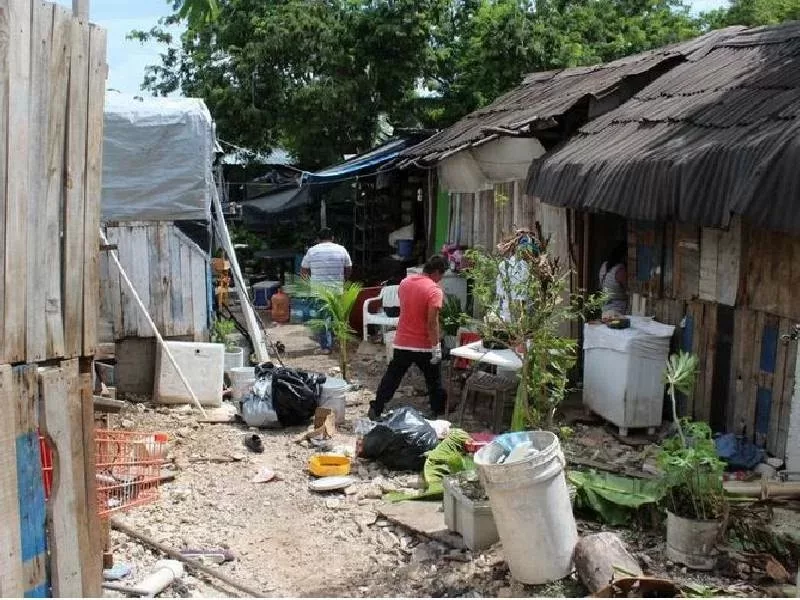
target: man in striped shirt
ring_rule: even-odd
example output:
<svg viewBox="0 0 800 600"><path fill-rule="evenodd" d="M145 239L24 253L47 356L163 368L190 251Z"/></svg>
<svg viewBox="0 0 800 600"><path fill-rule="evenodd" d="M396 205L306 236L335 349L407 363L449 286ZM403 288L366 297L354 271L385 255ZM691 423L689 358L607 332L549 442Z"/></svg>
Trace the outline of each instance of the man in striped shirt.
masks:
<svg viewBox="0 0 800 600"><path fill-rule="evenodd" d="M333 235L329 228L321 228L318 237L318 243L308 250L301 263L301 275L310 280L312 284L331 286L338 291L343 291L344 281L350 277L352 270L352 262L348 252L344 247L334 242ZM329 327L320 335L320 344L323 352L330 352L333 341Z"/></svg>

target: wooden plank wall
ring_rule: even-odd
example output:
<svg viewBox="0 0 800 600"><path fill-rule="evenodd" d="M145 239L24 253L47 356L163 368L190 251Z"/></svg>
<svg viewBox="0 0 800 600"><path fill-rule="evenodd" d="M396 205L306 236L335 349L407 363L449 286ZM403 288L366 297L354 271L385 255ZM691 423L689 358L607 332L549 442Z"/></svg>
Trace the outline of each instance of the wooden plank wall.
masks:
<svg viewBox="0 0 800 600"><path fill-rule="evenodd" d="M709 420L717 403L725 403L725 424L728 431L740 433L743 429L751 440L766 448L773 455L783 457L786 449L789 415L794 387L797 342L781 342L781 336L792 331L794 324L800 320L800 304L792 301L800 282L800 237L758 229L734 219L729 230L715 230L680 224L654 225L634 223L629 226L629 275L631 291L643 294L647 299L647 312L661 321L678 326L676 346L696 354L701 362L695 390L686 400L685 412L695 418ZM733 338L729 372L717 372L726 362L716 360L720 339L719 322L721 306L733 306ZM718 389L728 389L727 397L719 397ZM722 378L729 382L727 386L720 385Z"/></svg>
<svg viewBox="0 0 800 600"><path fill-rule="evenodd" d="M95 297L98 283L96 268L99 245L97 231L100 206L100 163L102 151L103 102L106 74L106 39L104 30L72 18L69 11L60 5L29 0L3 0L0 9L0 103L0 166L5 184L0 195L4 208L0 222L0 314L0 363L32 362L92 355L96 344L96 305L90 302L84 305L84 297Z"/></svg>
<svg viewBox="0 0 800 600"><path fill-rule="evenodd" d="M119 259L140 296L147 306L153 320L162 335L168 337L190 336L197 341L205 341L208 335L208 298L206 280L208 261L207 254L170 222L131 222L106 224L106 232L109 243L117 244ZM110 256L102 255L99 262L100 284L99 298L101 342L108 343L129 337L150 337L154 335L120 276Z"/></svg>
<svg viewBox="0 0 800 600"><path fill-rule="evenodd" d="M0 425L0 507L4 512L0 534L0 596L53 597L91 597L100 595L102 563L101 547L97 538L98 520L93 488L94 472L86 469L93 464L93 413L91 409L91 362L72 359L44 368L34 365L0 366L0 401L9 411ZM45 500L39 434L48 438L52 451L55 476L49 500Z"/></svg>

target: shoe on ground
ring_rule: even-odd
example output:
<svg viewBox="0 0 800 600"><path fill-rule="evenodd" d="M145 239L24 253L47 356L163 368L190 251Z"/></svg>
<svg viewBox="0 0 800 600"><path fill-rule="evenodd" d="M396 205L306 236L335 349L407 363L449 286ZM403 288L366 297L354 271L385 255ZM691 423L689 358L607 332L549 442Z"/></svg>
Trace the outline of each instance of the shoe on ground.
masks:
<svg viewBox="0 0 800 600"><path fill-rule="evenodd" d="M259 435L254 434L247 437L244 443L246 447L250 450L255 453L263 453L264 449L262 441Z"/></svg>
<svg viewBox="0 0 800 600"><path fill-rule="evenodd" d="M381 417L381 415L374 407L370 407L368 413L368 419L372 421L379 421Z"/></svg>

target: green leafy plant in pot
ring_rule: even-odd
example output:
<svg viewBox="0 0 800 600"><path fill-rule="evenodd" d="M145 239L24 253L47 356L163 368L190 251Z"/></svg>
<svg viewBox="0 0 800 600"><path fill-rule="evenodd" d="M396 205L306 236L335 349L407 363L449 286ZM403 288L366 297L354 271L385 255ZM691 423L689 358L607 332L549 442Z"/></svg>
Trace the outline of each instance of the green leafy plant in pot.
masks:
<svg viewBox="0 0 800 600"><path fill-rule="evenodd" d="M725 531L728 509L723 483L724 463L718 458L710 427L705 423L678 418L676 400L677 392L688 393L692 390L697 372L698 361L694 355L682 352L669 357L664 376L672 406L673 418L678 433L663 442L658 455L658 463L661 470L664 489L662 500L667 509L667 543L666 554L669 559L697 570L712 570L716 563L716 547Z"/></svg>
<svg viewBox="0 0 800 600"><path fill-rule="evenodd" d="M449 348L454 348L457 344L457 340L458 330L469 322L469 316L463 312L460 300L457 296L448 294L445 299L440 314L440 324L445 338L445 342Z"/></svg>
<svg viewBox="0 0 800 600"><path fill-rule="evenodd" d="M227 338L236 332L236 325L232 319L220 318L215 318L212 324L211 333L211 341L214 343L221 343L225 345L226 352L234 352L237 347L235 343Z"/></svg>

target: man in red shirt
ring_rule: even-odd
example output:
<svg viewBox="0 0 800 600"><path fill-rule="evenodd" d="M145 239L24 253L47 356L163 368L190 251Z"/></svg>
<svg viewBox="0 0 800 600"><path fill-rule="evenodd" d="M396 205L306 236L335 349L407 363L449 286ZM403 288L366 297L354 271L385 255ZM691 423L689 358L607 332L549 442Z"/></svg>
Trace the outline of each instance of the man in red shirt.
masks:
<svg viewBox="0 0 800 600"><path fill-rule="evenodd" d="M447 269L447 264L441 256L436 255L430 258L424 266L422 275L413 275L404 279L399 285L400 316L394 343L393 357L376 392L376 399L370 404L369 415L370 420L378 420L387 402L391 400L409 367L415 363L425 375L433 417L440 414L444 406L440 366L442 356L439 326L439 312L443 303L443 290L438 285Z"/></svg>

